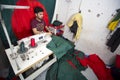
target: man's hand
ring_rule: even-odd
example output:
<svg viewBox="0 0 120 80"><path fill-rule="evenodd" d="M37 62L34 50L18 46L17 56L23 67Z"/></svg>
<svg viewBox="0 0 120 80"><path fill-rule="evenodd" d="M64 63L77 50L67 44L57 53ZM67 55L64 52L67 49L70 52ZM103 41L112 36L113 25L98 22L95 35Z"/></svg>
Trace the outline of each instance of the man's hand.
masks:
<svg viewBox="0 0 120 80"><path fill-rule="evenodd" d="M46 30L51 33L52 33L50 30L47 26L45 26Z"/></svg>

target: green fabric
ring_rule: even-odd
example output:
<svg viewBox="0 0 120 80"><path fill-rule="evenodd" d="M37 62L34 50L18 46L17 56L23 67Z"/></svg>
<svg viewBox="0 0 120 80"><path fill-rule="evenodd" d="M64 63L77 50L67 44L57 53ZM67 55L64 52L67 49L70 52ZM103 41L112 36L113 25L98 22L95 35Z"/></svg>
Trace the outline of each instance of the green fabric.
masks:
<svg viewBox="0 0 120 80"><path fill-rule="evenodd" d="M4 20L5 25L8 33L11 40L12 44L16 45L17 41L17 40L12 30L11 21L11 15L12 11L10 10L4 10L0 11L2 12L2 17ZM9 48L7 39L6 38L5 34L3 30L2 24L0 24L0 36L5 47L5 48Z"/></svg>
<svg viewBox="0 0 120 80"><path fill-rule="evenodd" d="M49 69L47 72L46 76L46 80L57 80L57 78L58 66L59 65L58 62L55 62Z"/></svg>
<svg viewBox="0 0 120 80"><path fill-rule="evenodd" d="M112 22L116 21L120 19L120 11L118 12L117 13L111 22Z"/></svg>
<svg viewBox="0 0 120 80"><path fill-rule="evenodd" d="M74 50L74 53L76 53L72 55L77 56L82 59L86 56L85 55L84 52L76 50Z"/></svg>
<svg viewBox="0 0 120 80"><path fill-rule="evenodd" d="M77 68L79 71L85 70L86 69L86 67L84 67L79 63L79 61L77 61L76 56L82 59L84 59L85 58L85 54L82 51L74 50L73 52L69 52L70 53L70 55L68 53L67 56L71 56L69 60L71 60L75 66L76 65ZM76 52L78 53L76 54ZM72 56L71 55L72 55Z"/></svg>
<svg viewBox="0 0 120 80"><path fill-rule="evenodd" d="M53 17L55 6L56 0L37 0L39 1L44 5L48 13L48 15L51 23Z"/></svg>
<svg viewBox="0 0 120 80"><path fill-rule="evenodd" d="M69 41L62 38L63 37L55 36L53 34L51 42L47 45L47 49L48 48L53 51L54 54L56 55L57 59L60 59L63 55L67 53L67 51L75 47L74 46L70 41Z"/></svg>
<svg viewBox="0 0 120 80"><path fill-rule="evenodd" d="M71 50L70 52L70 50L66 53L68 54L66 54L55 63L51 66L49 70L47 71L46 80L87 80L80 72L86 69L86 67L84 67L76 60L76 56L80 55L78 56L82 58L83 58L84 53L80 52L79 51L78 55L74 55L74 53L76 50L75 51ZM77 68L76 69L71 66L67 61L68 60L72 61L72 62Z"/></svg>
<svg viewBox="0 0 120 80"><path fill-rule="evenodd" d="M53 26L58 26L62 25L62 22L61 22L57 20L56 19L53 23L52 22Z"/></svg>
<svg viewBox="0 0 120 80"><path fill-rule="evenodd" d="M87 80L80 72L79 70L71 68L73 67L71 66L66 62L65 61L59 64L61 65L59 66L60 68L58 72L59 72L58 75L58 79L56 80ZM63 67L63 65L64 65L64 66Z"/></svg>
<svg viewBox="0 0 120 80"><path fill-rule="evenodd" d="M14 34L12 30L11 21L12 10L13 11L12 9L6 9L1 11L0 9L1 13L2 11L2 17L4 21L9 35L11 40L12 44L16 45L17 43L17 39ZM51 21L54 13L54 11L56 0L37 0L39 1L44 5L47 11L50 21ZM5 48L9 48L8 42L5 35L1 24L0 25L0 38L1 38L3 43L5 47ZM0 4L4 4L9 5L7 4L11 5L15 5L17 1L18 0L0 0Z"/></svg>
<svg viewBox="0 0 120 80"><path fill-rule="evenodd" d="M64 55L60 60L59 64L61 64L63 62L67 61L68 60L72 61L72 62L76 67L79 71L85 70L87 68L82 66L79 62L79 61L77 61L76 56L80 58L83 59L85 56L83 52L77 50L71 51L70 50L67 52L67 54ZM80 52L77 55L75 54L76 51ZM61 62L61 63L60 63Z"/></svg>

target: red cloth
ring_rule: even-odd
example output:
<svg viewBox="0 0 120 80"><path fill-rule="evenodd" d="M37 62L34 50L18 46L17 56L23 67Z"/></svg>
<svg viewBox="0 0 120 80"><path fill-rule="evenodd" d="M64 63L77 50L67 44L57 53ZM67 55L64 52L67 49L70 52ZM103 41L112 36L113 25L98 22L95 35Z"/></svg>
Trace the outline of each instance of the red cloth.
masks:
<svg viewBox="0 0 120 80"><path fill-rule="evenodd" d="M10 80L19 80L19 78L15 76L16 77L14 77Z"/></svg>
<svg viewBox="0 0 120 80"><path fill-rule="evenodd" d="M120 55L116 55L115 67L120 69Z"/></svg>
<svg viewBox="0 0 120 80"><path fill-rule="evenodd" d="M114 80L111 74L111 70L107 68L106 67L106 66L102 60L95 54L91 54L93 55L88 55L90 56L83 58L85 59L82 59L77 56L76 58L80 63L81 64L86 67L86 66L90 66L91 68L94 72L99 80Z"/></svg>
<svg viewBox="0 0 120 80"><path fill-rule="evenodd" d="M30 24L31 20L35 17L34 12L34 7L38 6L42 8L43 8L44 12L44 18L42 18L46 21L45 22L47 26L49 24L49 20L48 15L46 10L42 4L36 0L18 0L18 3L17 1L16 5L29 6L31 7L28 9L16 9L13 11L11 23L12 23L12 29L18 39L21 39L32 35L32 30Z"/></svg>
<svg viewBox="0 0 120 80"><path fill-rule="evenodd" d="M103 61L95 54L92 55L91 55L87 58L87 62L88 64L92 69L98 78L100 80L113 80L113 78L111 74L109 69L107 68L106 67Z"/></svg>
<svg viewBox="0 0 120 80"><path fill-rule="evenodd" d="M82 59L77 56L76 57L76 58L82 66L87 67L88 65L86 59L87 58Z"/></svg>
<svg viewBox="0 0 120 80"><path fill-rule="evenodd" d="M4 78L0 77L0 80L7 80Z"/></svg>
<svg viewBox="0 0 120 80"><path fill-rule="evenodd" d="M78 69L76 67L71 60L67 60L67 61L74 69Z"/></svg>

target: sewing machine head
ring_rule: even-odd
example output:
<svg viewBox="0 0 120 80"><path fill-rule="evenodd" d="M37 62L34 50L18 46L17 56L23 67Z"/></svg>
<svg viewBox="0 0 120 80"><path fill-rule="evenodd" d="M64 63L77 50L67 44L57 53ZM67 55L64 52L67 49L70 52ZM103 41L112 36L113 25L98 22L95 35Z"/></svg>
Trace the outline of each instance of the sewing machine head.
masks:
<svg viewBox="0 0 120 80"><path fill-rule="evenodd" d="M48 43L52 40L50 35L47 33L43 33L35 35L28 37L24 38L18 41L18 45L20 45L21 42L24 42L25 43L25 47L26 45L27 47L32 44L32 42L31 40L31 39L35 41L36 42L33 42L34 43L37 45L39 45L43 43Z"/></svg>

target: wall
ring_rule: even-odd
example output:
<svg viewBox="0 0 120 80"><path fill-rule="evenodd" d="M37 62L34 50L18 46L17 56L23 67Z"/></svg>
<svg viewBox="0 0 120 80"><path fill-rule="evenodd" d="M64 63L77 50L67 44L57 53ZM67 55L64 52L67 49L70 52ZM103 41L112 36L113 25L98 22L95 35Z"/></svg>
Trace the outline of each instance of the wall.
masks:
<svg viewBox="0 0 120 80"><path fill-rule="evenodd" d="M76 47L75 48L84 52L89 55L94 53L98 54L103 61L107 64L111 64L113 61L115 57L113 57L117 54L120 54L120 47L113 53L112 53L107 49L109 48L105 45L106 41L106 38L109 32L110 31L106 28L108 23L112 17L112 13L114 16L116 8L117 9L120 8L120 4L119 6L120 0L91 0L93 1L87 0L82 0L82 3L81 0L57 0L56 7L57 5L54 15L53 20L55 19L55 15L58 14L58 20L62 21L65 25L66 25L66 23L73 14L79 12L79 6L82 12L83 20L83 27L82 31L80 35L80 39L79 40L75 42ZM70 40L72 40L72 34L67 26L65 26L64 31L65 29L64 35L62 35Z"/></svg>

